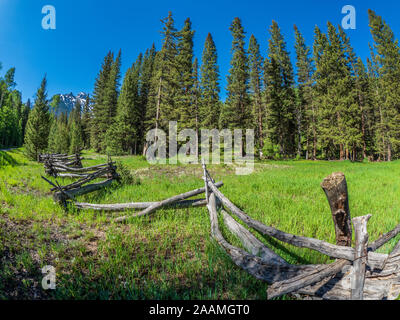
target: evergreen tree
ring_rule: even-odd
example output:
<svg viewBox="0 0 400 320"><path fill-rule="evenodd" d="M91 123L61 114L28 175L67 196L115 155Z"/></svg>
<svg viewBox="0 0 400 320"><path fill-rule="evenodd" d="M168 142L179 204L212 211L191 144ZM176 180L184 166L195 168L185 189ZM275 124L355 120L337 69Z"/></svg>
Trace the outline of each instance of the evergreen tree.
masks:
<svg viewBox="0 0 400 320"><path fill-rule="evenodd" d="M239 18L235 18L230 26L230 30L233 37L232 46L232 53L231 66L227 80L227 99L221 115L221 121L222 127L227 128L247 129L251 127L251 109L249 93L249 73L248 60L244 44L245 33Z"/></svg>
<svg viewBox="0 0 400 320"><path fill-rule="evenodd" d="M169 121L179 121L179 112L175 107L176 100L175 98L178 92L178 70L176 60L177 52L177 31L174 25L174 20L170 11L168 17L162 20L163 28L161 33L163 36L162 47L160 51L155 55L153 72L147 105L146 112L145 128L150 129L156 129L161 128L166 132L168 132ZM147 149L146 144L143 149L143 155Z"/></svg>
<svg viewBox="0 0 400 320"><path fill-rule="evenodd" d="M129 154L136 154L140 140L140 129L142 121L141 103L140 99L139 90L140 68L142 63L142 55L140 55L135 64L126 72L118 102L117 116L113 125L108 133L108 153L115 154L121 154L125 152L129 152Z"/></svg>
<svg viewBox="0 0 400 320"><path fill-rule="evenodd" d="M41 85L37 92L33 110L30 112L26 128L25 143L25 148L27 156L32 160L36 160L39 154L47 149L49 131L50 129L50 119L49 108L47 98L46 87L47 81L45 76L41 83Z"/></svg>
<svg viewBox="0 0 400 320"><path fill-rule="evenodd" d="M91 145L97 153L102 150L102 145L103 137L110 123L109 114L109 108L107 106L106 92L109 88L111 73L112 68L114 60L113 53L110 51L105 57L100 71L98 75L94 86L93 99L93 116L91 124Z"/></svg>
<svg viewBox="0 0 400 320"><path fill-rule="evenodd" d="M304 137L306 144L306 152L305 156L308 160L311 152L312 154L312 159L316 160L317 140L317 122L316 107L313 102L313 82L312 78L313 72L313 66L312 59L310 56L310 48L306 45L305 40L296 25L294 26L296 43L295 44L298 91L298 103L296 113L298 132L298 155L301 148L302 137Z"/></svg>
<svg viewBox="0 0 400 320"><path fill-rule="evenodd" d="M379 103L379 114L380 120L377 127L377 133L381 138L382 144L379 149L381 157L391 162L394 153L399 151L400 143L400 114L398 108L398 102L400 99L400 91L399 87L400 75L400 53L398 41L394 36L393 32L384 20L373 11L369 9L369 24L374 42L373 47L376 53L375 60L377 66L378 82L378 86L377 99Z"/></svg>
<svg viewBox="0 0 400 320"><path fill-rule="evenodd" d="M178 131L183 128L191 128L195 127L195 120L192 102L192 89L194 84L193 73L193 43L194 31L192 30L190 18L185 20L183 28L179 31L178 36L176 63L178 70L178 79L177 83L178 87L178 92L175 98L175 102L176 108L179 113Z"/></svg>
<svg viewBox="0 0 400 320"><path fill-rule="evenodd" d="M259 45L254 35L251 35L249 43L248 55L249 57L250 79L250 85L251 101L253 106L252 110L253 114L253 127L256 128L255 133L255 144L258 149L260 157L262 157L262 151L264 144L264 129L265 113L265 109L262 97L263 85L263 60L260 51Z"/></svg>
<svg viewBox="0 0 400 320"><path fill-rule="evenodd" d="M293 68L290 59L289 54L286 49L286 44L277 23L273 21L269 31L270 35L268 50L268 56L265 62L265 76L266 96L268 117L267 121L269 138L272 143L279 146L279 151L280 155L285 157L289 156L293 156L295 148L295 132L296 128L295 113L295 109L296 101L294 89L294 79Z"/></svg>
<svg viewBox="0 0 400 320"><path fill-rule="evenodd" d="M146 125L147 105L148 107L150 97L152 76L153 76L154 65L156 53L156 49L154 43L151 48L146 50L141 68L140 77L140 106L141 122L139 130L139 139L140 143L139 146L139 150L143 151L144 146L145 134L148 129L149 129Z"/></svg>
<svg viewBox="0 0 400 320"><path fill-rule="evenodd" d="M84 148L89 149L90 149L90 140L91 122L90 97L89 93L88 95L87 93L87 98L84 105L82 115L82 126L83 144Z"/></svg>
<svg viewBox="0 0 400 320"><path fill-rule="evenodd" d="M83 148L83 132L81 122L81 105L79 100L76 100L76 102L72 111L70 115L70 123L69 127L70 135L70 142L69 151L71 154L80 153L80 152Z"/></svg>
<svg viewBox="0 0 400 320"><path fill-rule="evenodd" d="M202 59L200 85L200 93L201 91L199 110L199 126L203 128L213 129L219 127L219 115L220 117L219 100L220 87L219 82L219 68L217 62L217 53L215 44L210 33L209 32L206 38L202 55Z"/></svg>

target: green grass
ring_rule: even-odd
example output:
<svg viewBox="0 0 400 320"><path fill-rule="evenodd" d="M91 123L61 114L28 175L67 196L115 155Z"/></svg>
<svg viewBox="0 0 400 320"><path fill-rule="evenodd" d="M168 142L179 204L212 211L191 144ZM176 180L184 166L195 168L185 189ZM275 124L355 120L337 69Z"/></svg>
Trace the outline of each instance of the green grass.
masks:
<svg viewBox="0 0 400 320"><path fill-rule="evenodd" d="M239 299L265 299L267 286L264 282L257 280L236 266L210 236L210 225L206 208L175 210L161 210L148 217L136 218L123 225L114 223L111 218L120 214L70 210L67 214L52 199L49 186L40 176L44 174L43 165L26 160L21 149L0 153L0 299ZM224 186L220 189L232 201L255 219L288 232L334 242L334 230L328 203L320 186L321 180L332 172L341 171L346 175L349 190L351 217L373 214L368 226L371 242L400 223L400 162L376 163L288 161L256 163L254 174L246 176L237 176L233 167L225 165L209 165L209 171L216 180L223 180ZM115 185L107 190L80 197L81 202L106 203L159 200L203 186L201 165L149 165L143 157L113 157L126 165L136 177L134 184L121 186ZM330 262L327 257L314 251L296 248L253 233L292 264L325 263ZM57 270L57 290L41 290L41 267L52 264ZM85 152L84 166L105 162L106 157L90 152ZM222 226L223 233L231 243L240 246L240 242ZM398 238L381 247L380 252L390 252ZM70 179L58 179L61 184L70 183Z"/></svg>

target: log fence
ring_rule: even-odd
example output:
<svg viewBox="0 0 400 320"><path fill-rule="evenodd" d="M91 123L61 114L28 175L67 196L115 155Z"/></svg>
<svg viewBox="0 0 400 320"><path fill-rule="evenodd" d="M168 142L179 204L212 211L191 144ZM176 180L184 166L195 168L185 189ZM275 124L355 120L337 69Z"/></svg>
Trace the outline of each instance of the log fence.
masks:
<svg viewBox="0 0 400 320"><path fill-rule="evenodd" d="M72 168L57 161L53 161L53 169L57 168L57 175L68 173L80 179L66 186L61 186L43 178L52 185L54 199L62 204L71 199L77 209L119 212L132 209L141 211L134 213L128 213L113 220L117 222L127 222L131 218L149 215L163 208L190 208L207 206L211 227L211 235L237 266L256 278L267 282L269 286L267 292L268 300L285 295L306 299L348 299L355 300L372 299L376 300L395 299L400 295L400 240L390 254L377 253L376 250L400 234L400 224L369 244L367 225L372 216L367 215L351 219L346 179L343 173L334 173L324 179L321 185L330 206L336 239L336 245L323 240L288 233L265 224L250 217L246 212L239 208L219 190L223 183L214 181L203 162L203 175L204 187L193 190L157 202L140 202L105 204L93 204L75 201L77 196L103 188L119 178L114 162L85 168ZM287 244L316 251L336 260L332 263L303 265L291 264L256 237L254 231ZM218 216L222 216L221 220L230 232L240 240L244 249L232 245L224 237L220 230ZM47 162L50 158L67 160L66 155L53 156L41 157ZM91 180L106 176L107 180L97 183L88 184ZM205 199L188 199L201 194L205 194ZM352 248L353 234L355 242Z"/></svg>

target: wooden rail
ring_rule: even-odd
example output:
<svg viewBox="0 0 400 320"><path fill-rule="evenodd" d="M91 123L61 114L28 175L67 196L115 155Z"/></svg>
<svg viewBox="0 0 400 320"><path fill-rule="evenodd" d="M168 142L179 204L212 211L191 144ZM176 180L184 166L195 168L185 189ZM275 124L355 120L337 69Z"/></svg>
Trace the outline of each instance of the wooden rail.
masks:
<svg viewBox="0 0 400 320"><path fill-rule="evenodd" d="M234 263L256 277L269 283L268 294L269 299L276 298L285 294L308 296L312 298L333 299L396 299L400 293L400 240L390 255L372 252L400 234L400 225L368 245L367 223L371 215L353 218L353 223L355 235L355 248L350 247L352 231L346 180L343 173L334 173L322 182L321 187L325 192L331 209L336 235L336 245L317 239L293 235L266 225L252 218L232 203L215 185L203 162L203 178L207 191L209 201L207 206L210 216L212 236L231 258ZM244 227L231 217L224 207L250 228L283 242L296 246L314 250L339 260L330 264L324 265L291 265L256 238ZM228 243L224 238L219 230L217 215L218 210L222 213L224 222L228 229L240 239L247 252Z"/></svg>

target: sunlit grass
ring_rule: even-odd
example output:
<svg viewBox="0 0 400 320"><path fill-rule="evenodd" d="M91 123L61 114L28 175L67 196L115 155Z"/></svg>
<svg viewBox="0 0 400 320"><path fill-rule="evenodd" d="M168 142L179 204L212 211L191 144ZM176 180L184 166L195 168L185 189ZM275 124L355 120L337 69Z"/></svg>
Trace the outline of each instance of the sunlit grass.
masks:
<svg viewBox="0 0 400 320"><path fill-rule="evenodd" d="M0 292L9 290L8 286L21 286L21 292L30 297L29 289L13 279L16 272L41 282L40 266L51 264L57 268L57 291L43 293L44 297L61 299L72 298L129 299L265 299L267 285L238 268L210 237L210 225L206 208L174 210L161 210L148 217L135 218L123 225L114 223L112 218L119 214L75 210L71 208L67 213L51 199L50 187L40 176L44 174L43 165L26 160L21 149L5 152L0 168L0 223L1 253L18 248L18 255L12 256L11 262L1 264L0 275L9 285L0 284ZM372 241L399 224L400 198L400 162L382 163L321 162L302 161L256 162L254 172L247 176L235 175L234 167L226 165L210 165L209 170L216 181L223 180L224 186L220 189L229 199L255 219L288 232L334 242L334 230L329 206L320 185L324 177L336 171L344 172L347 179L352 217L368 214L374 215L367 226ZM143 157L124 156L111 158L125 164L136 178L134 185L114 185L106 190L80 197L79 201L97 203L115 203L159 200L203 186L201 165L149 165ZM290 262L295 264L324 263L329 261L327 257L307 249L300 249L271 240L253 232L261 240ZM107 156L84 152L84 166L107 162ZM8 232L5 223L8 219L23 229L18 234ZM240 242L222 226L222 231L229 241L240 247ZM399 239L393 239L379 251L388 253ZM58 179L61 184L71 183L72 179ZM11 298L3 293L0 298Z"/></svg>

